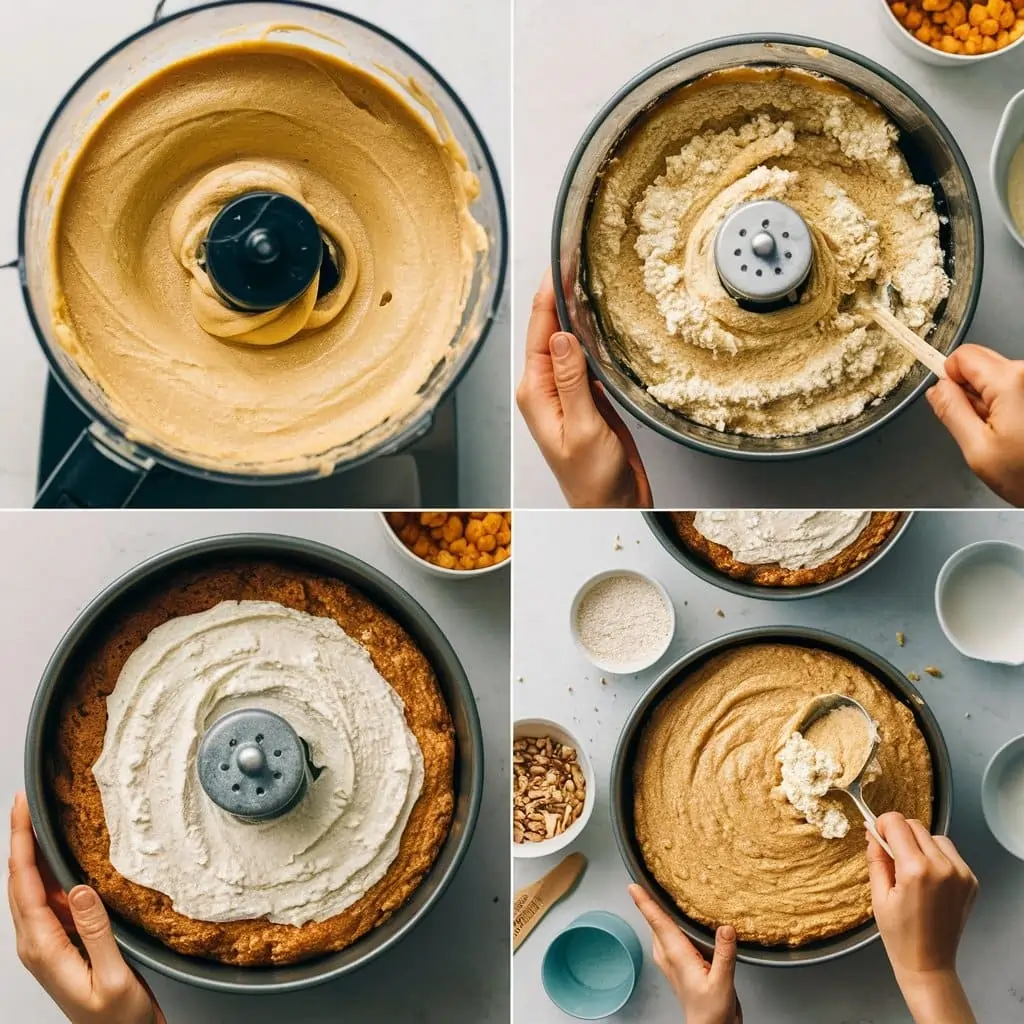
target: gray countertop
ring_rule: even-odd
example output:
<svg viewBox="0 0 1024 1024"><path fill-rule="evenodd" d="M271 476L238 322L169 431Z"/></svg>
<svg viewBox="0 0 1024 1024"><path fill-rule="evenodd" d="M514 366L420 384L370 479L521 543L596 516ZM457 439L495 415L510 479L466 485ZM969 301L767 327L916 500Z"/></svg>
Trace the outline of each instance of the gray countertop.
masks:
<svg viewBox="0 0 1024 1024"><path fill-rule="evenodd" d="M615 1020L678 1024L682 1015L671 991L650 958L649 932L626 894L628 878L614 843L608 807L609 772L615 743L629 711L661 669L686 650L724 633L757 625L792 624L819 627L861 642L905 670L923 675L918 686L940 723L952 759L955 794L951 835L981 881L981 892L961 946L960 969L979 1019L994 1024L1019 1020L1024 1012L1024 967L1020 946L1020 923L1024 916L1024 864L1001 849L986 829L980 807L980 778L990 756L1001 744L1024 731L1024 670L985 665L962 658L943 636L934 614L933 585L941 564L959 546L985 537L1024 541L1024 512L921 513L885 559L864 576L826 596L793 602L771 602L740 598L701 581L673 559L656 541L639 512L518 513L515 569L513 690L514 718L545 717L567 726L588 749L598 778L598 801L591 821L574 847L586 854L590 864L579 888L545 918L514 956L516 1021L531 1024L554 1024L568 1019L546 999L539 976L542 954L559 930L588 909L607 909L626 917L641 936L647 956L636 996ZM886 1024L909 1020L880 943L828 965L781 970L738 966L737 985L748 1024ZM636 568L657 578L671 593L678 617L678 633L670 653L655 668L636 677L605 677L582 658L570 637L568 619L572 595L588 576L615 566ZM526 885L556 864L558 856L515 863L515 887ZM925 665L937 665L945 675L935 680L921 672ZM897 647L896 631L906 634L906 647Z"/></svg>
<svg viewBox="0 0 1024 1024"><path fill-rule="evenodd" d="M517 380L522 368L524 330L534 289L547 265L555 197L569 156L593 116L624 82L664 55L715 37L762 31L799 33L843 45L875 59L920 91L948 124L970 163L981 196L986 240L985 284L970 339L1021 359L1024 352L1017 301L1024 278L1024 255L1000 221L988 175L989 155L1003 108L1024 80L1024 50L973 67L938 70L901 52L884 34L879 0L824 4L815 0L715 0L706 3L648 0L641 6L626 0L516 0L515 116L518 139L529 137L515 151L515 355ZM828 456L780 464L734 462L688 450L626 416L644 458L658 507L843 506L865 502L888 508L999 506L1003 504L968 471L956 447L923 401L867 440ZM514 429L515 505L530 508L562 507L564 500L518 414Z"/></svg>
<svg viewBox="0 0 1024 1024"><path fill-rule="evenodd" d="M304 993L254 998L208 993L147 973L170 1024L218 1024L242 1017L253 1024L352 1022L405 1021L429 1024L504 1024L508 1021L509 950L508 777L507 773L509 628L509 573L499 571L469 582L433 578L406 561L388 542L377 514L364 512L137 512L125 513L7 512L0 535L0 562L5 575L0 594L0 648L5 654L4 714L0 718L0 802L8 809L21 782L24 735L30 704L48 657L76 615L104 585L148 556L189 539L223 533L257 531L299 535L329 543L376 566L408 590L436 620L459 655L475 693L484 732L486 763L484 801L475 837L457 877L430 915L398 946L360 972ZM0 916L0 989L7 1003L18 1007L19 1021L54 1024L65 1019L17 960L11 921L5 907Z"/></svg>
<svg viewBox="0 0 1024 1024"><path fill-rule="evenodd" d="M58 102L80 73L117 42L150 21L157 0L103 0L99 3L82 3L77 0L35 0L4 6L5 25L0 40L0 94L7 97L0 118L5 147L0 167L0 265L17 256L17 218L23 180L35 144ZM507 42L511 0L468 5L460 0L390 0L385 5L369 0L318 0L380 25L414 48L433 65L463 99L480 126L497 165L508 202L511 164L510 101L511 52ZM457 391L460 500L466 507L508 505L510 498L509 287L491 334ZM0 319L5 324L3 373L0 380L0 507L29 507L33 502L47 369L44 357L25 312L16 269L0 270ZM196 5L188 0L168 0L165 9L168 14Z"/></svg>

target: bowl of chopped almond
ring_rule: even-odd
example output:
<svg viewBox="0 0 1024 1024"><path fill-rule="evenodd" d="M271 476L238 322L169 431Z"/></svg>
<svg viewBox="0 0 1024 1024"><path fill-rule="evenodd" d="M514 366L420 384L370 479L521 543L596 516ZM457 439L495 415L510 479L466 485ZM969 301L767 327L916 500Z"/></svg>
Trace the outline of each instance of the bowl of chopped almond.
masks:
<svg viewBox="0 0 1024 1024"><path fill-rule="evenodd" d="M905 52L927 63L947 67L968 64L1004 54L1017 47L1024 37L1024 0L896 0L880 0L883 22L891 38Z"/></svg>
<svg viewBox="0 0 1024 1024"><path fill-rule="evenodd" d="M586 826L592 814L596 797L596 780L590 759L577 739L565 728L552 721L544 719L525 719L515 723L513 741L513 856L517 858L538 858L557 853L575 841Z"/></svg>
<svg viewBox="0 0 1024 1024"><path fill-rule="evenodd" d="M510 511L391 511L379 513L387 535L394 547L420 568L432 575L460 579L475 577L507 567L511 560L512 518Z"/></svg>

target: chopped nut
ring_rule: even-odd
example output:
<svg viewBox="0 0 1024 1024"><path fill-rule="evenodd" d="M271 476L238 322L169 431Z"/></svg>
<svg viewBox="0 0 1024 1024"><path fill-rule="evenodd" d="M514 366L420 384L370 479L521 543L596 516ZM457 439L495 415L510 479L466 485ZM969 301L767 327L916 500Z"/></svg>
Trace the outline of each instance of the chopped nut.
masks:
<svg viewBox="0 0 1024 1024"><path fill-rule="evenodd" d="M916 682L920 681L921 676L917 673L912 671L907 673L907 678L912 682Z"/></svg>
<svg viewBox="0 0 1024 1024"><path fill-rule="evenodd" d="M930 676L936 678L943 678L943 673L938 667L929 665L931 666L925 666L924 671Z"/></svg>
<svg viewBox="0 0 1024 1024"><path fill-rule="evenodd" d="M905 634L902 632L896 632L896 640L899 647L905 647Z"/></svg>
<svg viewBox="0 0 1024 1024"><path fill-rule="evenodd" d="M725 612L721 609L719 608L715 610L715 613L718 617L723 618L725 617Z"/></svg>
<svg viewBox="0 0 1024 1024"><path fill-rule="evenodd" d="M582 813L585 803L585 779L579 766L576 748L545 737L517 739L513 744L513 835L515 843L542 842L556 837L569 829Z"/></svg>

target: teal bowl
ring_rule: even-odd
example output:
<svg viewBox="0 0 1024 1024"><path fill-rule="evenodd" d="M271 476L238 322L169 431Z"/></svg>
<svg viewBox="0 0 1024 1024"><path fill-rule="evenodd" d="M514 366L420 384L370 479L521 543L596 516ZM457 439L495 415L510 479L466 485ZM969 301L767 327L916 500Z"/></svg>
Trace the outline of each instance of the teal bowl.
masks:
<svg viewBox="0 0 1024 1024"><path fill-rule="evenodd" d="M542 981L546 994L559 1009L580 1020L598 1020L616 1013L624 1007L634 992L643 964L642 947L634 929L621 918L606 911L592 911L580 916L553 941L546 951L542 966Z"/></svg>

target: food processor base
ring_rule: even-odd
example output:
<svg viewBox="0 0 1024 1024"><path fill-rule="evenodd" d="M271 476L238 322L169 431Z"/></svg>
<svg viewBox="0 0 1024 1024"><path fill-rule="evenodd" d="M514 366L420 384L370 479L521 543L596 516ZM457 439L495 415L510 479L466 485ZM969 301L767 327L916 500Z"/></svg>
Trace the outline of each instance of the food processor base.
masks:
<svg viewBox="0 0 1024 1024"><path fill-rule="evenodd" d="M455 400L453 396L437 408L433 427L426 436L398 455L384 456L345 472L320 480L301 484L254 486L212 482L157 466L147 475L132 498L131 507L168 508L356 508L459 507L458 493ZM39 490L88 422L51 376L47 383L37 481Z"/></svg>

